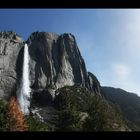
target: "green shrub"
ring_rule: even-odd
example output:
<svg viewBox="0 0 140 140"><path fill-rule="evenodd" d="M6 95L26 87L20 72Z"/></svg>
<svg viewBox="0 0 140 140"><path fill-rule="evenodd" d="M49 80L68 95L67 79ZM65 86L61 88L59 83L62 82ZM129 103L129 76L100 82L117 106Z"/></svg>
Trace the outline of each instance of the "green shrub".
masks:
<svg viewBox="0 0 140 140"><path fill-rule="evenodd" d="M7 106L6 102L5 102L2 100L0 100L0 131L6 131L7 129L6 125L7 123L7 116L6 118L7 110Z"/></svg>
<svg viewBox="0 0 140 140"><path fill-rule="evenodd" d="M84 124L83 125L83 130L86 131L107 131L109 129L108 126L108 115L107 111L108 107L102 99L99 99L101 98L97 96L97 98L95 95L94 97L90 97L88 102L87 103L87 110L88 116L85 120Z"/></svg>
<svg viewBox="0 0 140 140"><path fill-rule="evenodd" d="M26 122L28 126L28 131L48 131L48 127L46 123L39 121L34 118L30 116L29 116L27 117L26 118Z"/></svg>

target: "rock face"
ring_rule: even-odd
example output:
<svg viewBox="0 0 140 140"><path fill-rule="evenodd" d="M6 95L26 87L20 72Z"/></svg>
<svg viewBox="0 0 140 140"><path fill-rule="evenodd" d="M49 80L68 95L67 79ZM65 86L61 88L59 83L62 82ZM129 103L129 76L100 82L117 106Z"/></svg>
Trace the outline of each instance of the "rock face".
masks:
<svg viewBox="0 0 140 140"><path fill-rule="evenodd" d="M94 93L94 94L102 96L101 95L101 89L100 91L101 87L100 84L98 80L92 73L88 72L88 89Z"/></svg>
<svg viewBox="0 0 140 140"><path fill-rule="evenodd" d="M12 32L8 31L10 32L0 32L0 98L7 99L11 93L13 89L14 88L15 88L17 78L16 69L17 58L20 50L23 45L23 41L16 33Z"/></svg>
<svg viewBox="0 0 140 140"><path fill-rule="evenodd" d="M75 38L72 34L65 33L61 35L58 35L54 33L42 32L33 32L30 36L26 42L29 47L29 52L30 58L29 62L30 74L31 89L37 93L45 92L47 90L51 95L53 99L55 95L55 90L62 87L67 86L71 86L76 85L85 87L89 89L91 93L100 95L100 84L97 79L93 74L87 72L84 60L83 59L78 48ZM7 99L13 88L17 87L21 80L22 74L24 44L22 38L17 35L16 33L12 32L0 32L0 98L3 98Z"/></svg>
<svg viewBox="0 0 140 140"><path fill-rule="evenodd" d="M71 86L77 84L88 88L93 92L97 94L100 92L98 80L90 73L87 73L85 63L81 55L76 42L75 37L71 34L66 34L58 35L53 33L39 32L34 32L29 38L27 42L28 46L29 46L30 62L30 75L31 85L32 89L43 89L52 88L57 89L63 87L67 85Z"/></svg>

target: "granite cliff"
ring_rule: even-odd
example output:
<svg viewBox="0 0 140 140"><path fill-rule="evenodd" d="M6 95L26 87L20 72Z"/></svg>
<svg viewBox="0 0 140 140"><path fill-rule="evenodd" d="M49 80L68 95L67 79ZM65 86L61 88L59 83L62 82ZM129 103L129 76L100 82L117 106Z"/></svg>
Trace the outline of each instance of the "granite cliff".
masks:
<svg viewBox="0 0 140 140"><path fill-rule="evenodd" d="M17 58L19 53L22 48L23 44L23 41L21 37L19 36L14 32L8 31L10 32L0 32L0 98L5 99L7 100L11 93L11 91L15 89L16 87L17 75L16 68Z"/></svg>
<svg viewBox="0 0 140 140"><path fill-rule="evenodd" d="M71 86L76 85L83 86L87 88L91 91L91 94L95 94L100 95L100 85L96 77L92 74L87 72L86 66L84 61L78 48L75 37L71 34L65 33L61 35L58 35L54 33L42 32L33 32L30 36L26 42L29 45L30 64L29 63L30 71L31 90L37 90L41 91L51 89L53 95L56 89L66 86ZM0 35L0 97L7 99L11 93L12 89L18 86L20 82L22 74L23 57L24 43L23 39L14 32L1 32Z"/></svg>

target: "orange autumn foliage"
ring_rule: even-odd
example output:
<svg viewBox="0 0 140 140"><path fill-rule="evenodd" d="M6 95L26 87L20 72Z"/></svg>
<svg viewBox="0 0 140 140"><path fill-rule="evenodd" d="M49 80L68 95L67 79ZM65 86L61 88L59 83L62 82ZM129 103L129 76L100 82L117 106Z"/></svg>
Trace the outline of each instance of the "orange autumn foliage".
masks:
<svg viewBox="0 0 140 140"><path fill-rule="evenodd" d="M24 116L19 107L16 97L12 96L10 99L9 103L8 104L8 114L7 112L8 122L7 126L9 130L10 131L27 131L27 126L25 122Z"/></svg>

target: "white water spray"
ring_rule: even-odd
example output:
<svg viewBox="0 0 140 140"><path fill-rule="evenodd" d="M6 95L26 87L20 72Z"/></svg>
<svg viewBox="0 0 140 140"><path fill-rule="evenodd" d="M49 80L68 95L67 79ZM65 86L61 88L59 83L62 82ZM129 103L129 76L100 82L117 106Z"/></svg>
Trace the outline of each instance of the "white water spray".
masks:
<svg viewBox="0 0 140 140"><path fill-rule="evenodd" d="M18 100L21 110L24 114L29 114L29 109L30 103L29 98L30 100L30 91L31 93L30 89L30 85L29 74L29 57L28 46L29 45L25 44L24 49L24 56L23 65L22 78L20 87L17 93Z"/></svg>

